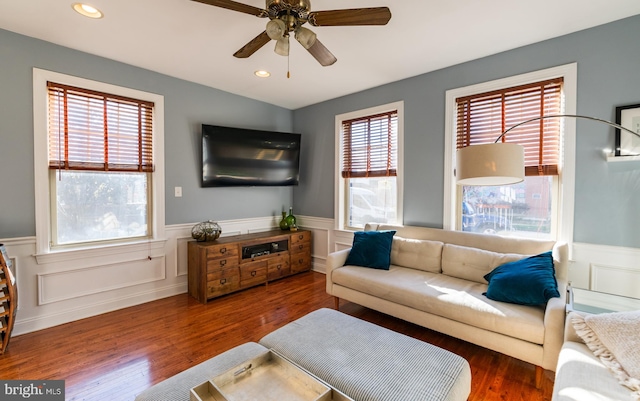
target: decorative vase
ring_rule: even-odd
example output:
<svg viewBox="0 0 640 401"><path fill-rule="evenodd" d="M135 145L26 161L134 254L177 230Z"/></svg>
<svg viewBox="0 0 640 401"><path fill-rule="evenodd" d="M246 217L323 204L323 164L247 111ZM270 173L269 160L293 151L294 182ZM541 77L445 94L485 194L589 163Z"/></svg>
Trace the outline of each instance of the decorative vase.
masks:
<svg viewBox="0 0 640 401"><path fill-rule="evenodd" d="M287 215L285 219L288 226L289 230L295 231L297 230L296 217L293 215L292 208L291 206L289 210L289 215Z"/></svg>
<svg viewBox="0 0 640 401"><path fill-rule="evenodd" d="M195 225L192 229L191 233L192 237L198 241L211 241L215 240L220 237L221 232L221 228L215 221L210 220L208 221L199 223Z"/></svg>
<svg viewBox="0 0 640 401"><path fill-rule="evenodd" d="M283 230L289 230L289 226L286 219L287 217L286 213L284 210L282 213L282 219L279 224L280 229Z"/></svg>

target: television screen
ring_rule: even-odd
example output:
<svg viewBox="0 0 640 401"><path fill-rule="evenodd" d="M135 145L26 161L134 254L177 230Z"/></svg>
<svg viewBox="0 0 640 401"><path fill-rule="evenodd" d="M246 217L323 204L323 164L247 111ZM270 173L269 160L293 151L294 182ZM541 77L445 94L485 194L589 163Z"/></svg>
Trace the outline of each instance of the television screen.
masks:
<svg viewBox="0 0 640 401"><path fill-rule="evenodd" d="M299 185L300 134L264 131L207 125L202 124L202 179L201 183L203 187L250 186L284 186Z"/></svg>

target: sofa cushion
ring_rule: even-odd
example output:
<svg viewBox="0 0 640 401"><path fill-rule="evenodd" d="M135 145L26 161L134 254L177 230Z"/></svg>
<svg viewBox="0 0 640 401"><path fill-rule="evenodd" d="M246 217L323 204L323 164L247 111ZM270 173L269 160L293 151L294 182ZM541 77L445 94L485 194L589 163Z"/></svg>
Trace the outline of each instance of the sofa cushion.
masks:
<svg viewBox="0 0 640 401"><path fill-rule="evenodd" d="M545 304L549 299L560 296L554 272L553 258L550 251L545 253L498 266L484 277L489 283L487 291L484 295L493 300L524 305L538 305Z"/></svg>
<svg viewBox="0 0 640 401"><path fill-rule="evenodd" d="M419 240L400 237L396 235L393 239L391 251L391 263L395 265L417 269L437 273L441 273L441 262L443 243L439 241Z"/></svg>
<svg viewBox="0 0 640 401"><path fill-rule="evenodd" d="M351 265L367 267L371 268L388 270L390 265L390 258L392 239L396 231L360 231L354 233L353 244L346 261L344 265Z"/></svg>
<svg viewBox="0 0 640 401"><path fill-rule="evenodd" d="M484 284L488 283L483 277L497 267L505 263L522 259L529 255L493 252L481 249L450 244L444 244L442 256L442 273L450 276L468 280Z"/></svg>
<svg viewBox="0 0 640 401"><path fill-rule="evenodd" d="M388 271L370 269L354 266L346 266L333 270L332 279L335 284L372 295L382 299L480 328L514 337L537 344L542 344L544 339L544 308L518 305L490 300L481 294L487 290L487 285L452 277L445 275L392 265Z"/></svg>

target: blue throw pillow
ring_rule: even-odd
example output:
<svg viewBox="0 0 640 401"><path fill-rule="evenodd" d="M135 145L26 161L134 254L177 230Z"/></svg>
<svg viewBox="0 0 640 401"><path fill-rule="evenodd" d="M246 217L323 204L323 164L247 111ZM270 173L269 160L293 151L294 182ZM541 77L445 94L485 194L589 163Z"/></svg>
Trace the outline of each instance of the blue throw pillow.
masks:
<svg viewBox="0 0 640 401"><path fill-rule="evenodd" d="M387 231L362 231L354 232L353 245L344 265L353 265L378 269L389 270L390 266L390 256L393 237L396 231L385 230Z"/></svg>
<svg viewBox="0 0 640 401"><path fill-rule="evenodd" d="M520 260L503 264L483 277L489 282L488 290L484 295L493 300L524 305L538 305L545 304L549 299L559 296L553 263L552 251Z"/></svg>

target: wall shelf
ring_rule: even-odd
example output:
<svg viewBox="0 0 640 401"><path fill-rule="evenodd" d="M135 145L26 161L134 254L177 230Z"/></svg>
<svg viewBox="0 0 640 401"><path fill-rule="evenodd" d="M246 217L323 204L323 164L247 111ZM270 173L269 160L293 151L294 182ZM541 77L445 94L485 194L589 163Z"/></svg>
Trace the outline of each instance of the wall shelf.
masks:
<svg viewBox="0 0 640 401"><path fill-rule="evenodd" d="M619 156L607 155L607 162L627 162L640 161L640 156Z"/></svg>

